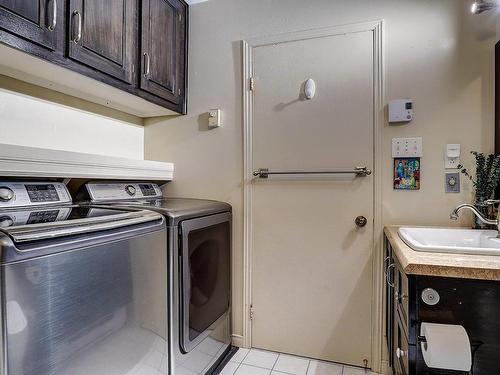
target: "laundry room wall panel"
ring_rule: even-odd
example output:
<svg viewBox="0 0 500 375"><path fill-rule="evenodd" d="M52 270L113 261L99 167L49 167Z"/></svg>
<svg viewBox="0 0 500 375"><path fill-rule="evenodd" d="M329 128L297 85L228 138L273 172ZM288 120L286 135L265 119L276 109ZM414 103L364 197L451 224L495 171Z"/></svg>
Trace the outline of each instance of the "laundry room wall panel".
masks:
<svg viewBox="0 0 500 375"><path fill-rule="evenodd" d="M142 125L142 119L86 101L22 82L0 75L0 143L60 150L80 152L144 160L144 129Z"/></svg>
<svg viewBox="0 0 500 375"><path fill-rule="evenodd" d="M241 40L296 31L383 19L385 40L385 103L391 99L410 97L415 102L415 118L410 125L394 127L384 124L383 135L383 209L384 223L431 224L456 225L448 220L450 210L457 204L471 199L471 187L464 183L461 194L445 195L443 186L444 170L443 152L446 143L461 143L464 162L470 165L469 150L492 151L494 138L493 58L495 37L495 22L491 15L472 16L469 11L471 0L413 0L407 1L387 0L373 1L327 0L305 1L299 0L273 1L217 0L193 5L190 9L190 42L189 91L190 113L184 117L158 118L145 121L145 154L147 158L175 162L177 179L166 186L167 195L201 197L227 201L233 206L233 292L233 334L242 335L243 307L242 303L243 267L243 161L242 62ZM392 178L391 138L422 135L424 142L421 190L412 192L393 191ZM223 126L209 131L203 120L209 108L221 108ZM206 20L218 19L224 14L224 22L214 23ZM321 82L317 82L317 91L322 90ZM467 220L455 224L466 224Z"/></svg>

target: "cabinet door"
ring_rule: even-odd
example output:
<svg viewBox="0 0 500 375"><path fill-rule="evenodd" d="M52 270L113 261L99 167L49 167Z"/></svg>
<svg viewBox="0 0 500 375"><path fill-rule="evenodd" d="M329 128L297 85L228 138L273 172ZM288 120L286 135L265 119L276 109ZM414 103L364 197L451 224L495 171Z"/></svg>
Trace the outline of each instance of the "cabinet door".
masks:
<svg viewBox="0 0 500 375"><path fill-rule="evenodd" d="M394 350L393 355L394 365L393 369L395 375L409 375L409 346L408 342L407 337L403 328L403 324L399 318L400 317L396 314L394 325Z"/></svg>
<svg viewBox="0 0 500 375"><path fill-rule="evenodd" d="M70 58L128 83L134 83L135 62L137 54L137 0L70 0L70 29L69 54Z"/></svg>
<svg viewBox="0 0 500 375"><path fill-rule="evenodd" d="M394 300L394 262L392 254L392 249L390 244L386 237L384 237L385 258L384 261L385 289L385 317L386 321L385 326L385 331L388 349L388 353L393 353L394 349L394 315L395 311ZM389 354L389 367L393 368L393 356Z"/></svg>
<svg viewBox="0 0 500 375"><path fill-rule="evenodd" d="M178 104L184 88L184 65L185 43L185 9L183 3L177 0L142 0L142 28L141 32L142 48L142 64L140 86L145 91Z"/></svg>
<svg viewBox="0 0 500 375"><path fill-rule="evenodd" d="M64 12L64 0L0 0L0 28L11 33L48 49L62 51L64 46L64 22L63 18Z"/></svg>

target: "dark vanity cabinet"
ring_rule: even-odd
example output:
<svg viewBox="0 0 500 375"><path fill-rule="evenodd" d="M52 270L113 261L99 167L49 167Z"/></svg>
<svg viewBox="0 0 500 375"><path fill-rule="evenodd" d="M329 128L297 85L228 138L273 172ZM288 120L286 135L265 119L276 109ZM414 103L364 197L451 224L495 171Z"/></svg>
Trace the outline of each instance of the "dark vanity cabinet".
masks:
<svg viewBox="0 0 500 375"><path fill-rule="evenodd" d="M187 59L187 31L188 5L182 0L0 0L0 43L4 44L99 81L152 103L179 113L186 113Z"/></svg>
<svg viewBox="0 0 500 375"><path fill-rule="evenodd" d="M407 277L394 254L389 241L385 237L384 242L385 255L384 268L386 281L385 284L385 311L386 315L385 332L388 347L389 359L389 366L393 369L393 374L400 375L406 375L415 374L415 372L410 370L414 363L414 358L416 354L416 337L411 336L413 332L410 329L410 322L414 321L414 298L410 298L410 291L414 286L413 284L414 280Z"/></svg>
<svg viewBox="0 0 500 375"><path fill-rule="evenodd" d="M405 274L389 241L386 237L384 241L385 257L384 271L386 276L385 291L385 333L389 356L388 360L393 374L402 375L468 375L472 373L429 368L423 359L419 335L421 322L462 325L466 329L471 343L474 375L493 375L500 374L500 282L496 281L464 279L458 278L412 275ZM439 302L434 305L423 302L422 293L429 287L439 294Z"/></svg>

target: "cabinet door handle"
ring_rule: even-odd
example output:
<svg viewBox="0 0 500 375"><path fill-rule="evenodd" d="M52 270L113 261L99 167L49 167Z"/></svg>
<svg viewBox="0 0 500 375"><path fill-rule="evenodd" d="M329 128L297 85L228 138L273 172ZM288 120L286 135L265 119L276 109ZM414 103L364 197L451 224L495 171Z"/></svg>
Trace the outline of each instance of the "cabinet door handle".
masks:
<svg viewBox="0 0 500 375"><path fill-rule="evenodd" d="M78 43L81 39L82 35L82 20L81 13L77 10L76 10L72 13L73 17L77 17L78 21L77 20L77 25L76 36L73 37L73 41L74 43Z"/></svg>
<svg viewBox="0 0 500 375"><path fill-rule="evenodd" d="M144 77L146 78L149 76L150 72L150 58L148 53L146 52L145 51L143 55L144 57Z"/></svg>
<svg viewBox="0 0 500 375"><path fill-rule="evenodd" d="M401 293L395 292L395 298L397 302L402 303L407 297L408 296L404 293Z"/></svg>
<svg viewBox="0 0 500 375"><path fill-rule="evenodd" d="M395 286L394 283L391 282L389 278L389 270L392 268L394 268L395 264L393 263L389 265L386 270L386 283L392 288L396 287Z"/></svg>
<svg viewBox="0 0 500 375"><path fill-rule="evenodd" d="M406 356L406 352L398 347L396 350L396 354L397 358L402 358Z"/></svg>
<svg viewBox="0 0 500 375"><path fill-rule="evenodd" d="M56 29L57 21L57 0L52 0L52 17L50 25L46 28L50 31L54 31L55 27Z"/></svg>
<svg viewBox="0 0 500 375"><path fill-rule="evenodd" d="M387 266L386 265L387 261L392 257L388 256L384 259L383 264L384 272L388 271L387 270Z"/></svg>

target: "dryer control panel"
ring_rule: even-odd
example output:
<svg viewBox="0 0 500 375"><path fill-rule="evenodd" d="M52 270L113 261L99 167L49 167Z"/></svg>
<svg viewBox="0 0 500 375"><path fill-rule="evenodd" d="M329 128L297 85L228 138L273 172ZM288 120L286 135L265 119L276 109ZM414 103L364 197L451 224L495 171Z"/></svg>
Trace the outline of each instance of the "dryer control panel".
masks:
<svg viewBox="0 0 500 375"><path fill-rule="evenodd" d="M58 182L22 182L6 181L4 182L0 182L0 208L12 208L32 206L43 205L51 205L59 203L71 203L72 200L65 184Z"/></svg>
<svg viewBox="0 0 500 375"><path fill-rule="evenodd" d="M92 202L112 201L121 200L131 200L157 198L162 197L162 193L158 185L154 183L137 183L87 183L86 186L87 190Z"/></svg>

